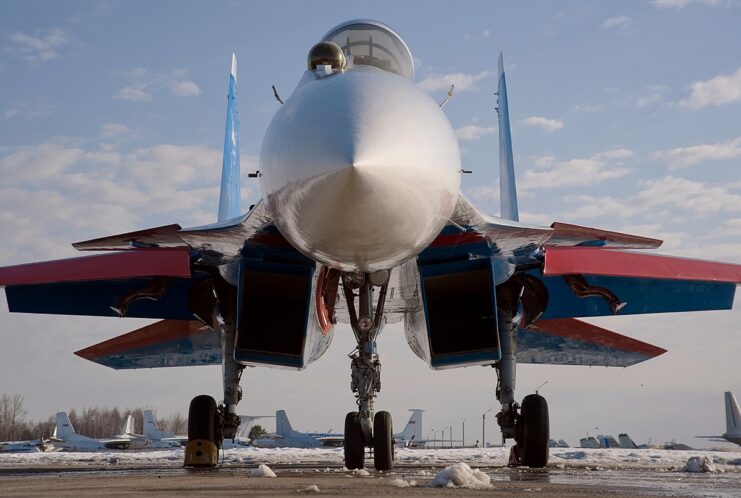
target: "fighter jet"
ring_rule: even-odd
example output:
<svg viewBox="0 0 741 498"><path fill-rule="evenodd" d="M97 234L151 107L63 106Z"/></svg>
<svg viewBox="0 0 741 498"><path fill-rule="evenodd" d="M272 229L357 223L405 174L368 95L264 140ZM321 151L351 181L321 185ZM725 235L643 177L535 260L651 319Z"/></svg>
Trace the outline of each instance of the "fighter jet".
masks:
<svg viewBox="0 0 741 498"><path fill-rule="evenodd" d="M558 222L544 227L519 222L505 72L501 54L498 61L497 113L499 122L500 216L484 215L461 192L462 169L458 141L442 106L415 86L413 54L396 31L377 21L353 20L332 28L308 49L307 65L295 91L282 101L264 136L256 178L261 186L261 199L244 213L240 206L236 58L232 60L218 219L214 224L187 229L175 224L75 243L78 250L110 253L0 269L10 312L157 318L163 321L76 352L81 357L117 369L214 364L223 365L223 403L206 394L195 397L190 404L186 466L215 466L221 441L237 435L241 377L246 365L303 369L326 353L336 323L349 324L358 343L349 363L357 405L345 416L344 463L350 470L365 466L365 448L372 447L375 468L388 471L393 465L393 429L390 413L376 410L374 401L381 388L381 363L376 341L385 324L403 321L406 340L415 354L435 370L485 364L497 370L496 396L502 406L497 418L504 439L515 439L511 462L541 468L548 462L549 421L547 401L535 392L518 401L515 385L517 363L629 366L664 353L663 349L575 319L581 317L731 309L741 266L642 253L660 246L661 240Z"/></svg>

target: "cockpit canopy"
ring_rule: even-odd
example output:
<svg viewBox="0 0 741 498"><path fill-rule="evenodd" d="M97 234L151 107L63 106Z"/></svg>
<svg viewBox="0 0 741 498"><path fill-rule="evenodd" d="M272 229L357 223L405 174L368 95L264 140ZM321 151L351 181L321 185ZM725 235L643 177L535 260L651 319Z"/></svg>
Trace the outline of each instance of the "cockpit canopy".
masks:
<svg viewBox="0 0 741 498"><path fill-rule="evenodd" d="M341 47L348 61L348 66L359 65L370 65L414 81L414 65L410 50L400 36L387 26L379 22L371 20L352 20L344 23L330 30L321 40L330 41Z"/></svg>

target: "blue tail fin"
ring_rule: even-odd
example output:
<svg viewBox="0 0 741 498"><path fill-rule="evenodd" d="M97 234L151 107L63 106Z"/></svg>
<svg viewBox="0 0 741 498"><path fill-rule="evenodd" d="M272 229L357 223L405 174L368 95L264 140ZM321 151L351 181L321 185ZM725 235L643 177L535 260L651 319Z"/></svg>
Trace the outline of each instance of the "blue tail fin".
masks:
<svg viewBox="0 0 741 498"><path fill-rule="evenodd" d="M240 216L240 165L239 142L239 126L236 96L237 64L235 53L233 54L230 74L225 137L218 218L219 222Z"/></svg>
<svg viewBox="0 0 741 498"><path fill-rule="evenodd" d="M515 179L511 136L506 85L502 53L500 53L498 60L498 104L499 142L500 180L500 217L511 220L519 221L519 217Z"/></svg>

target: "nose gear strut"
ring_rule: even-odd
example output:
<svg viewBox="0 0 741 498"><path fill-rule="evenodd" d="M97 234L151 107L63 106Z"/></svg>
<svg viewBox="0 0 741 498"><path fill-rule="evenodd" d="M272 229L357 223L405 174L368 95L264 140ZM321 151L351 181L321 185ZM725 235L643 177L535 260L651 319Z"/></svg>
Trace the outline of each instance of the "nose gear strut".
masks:
<svg viewBox="0 0 741 498"><path fill-rule="evenodd" d="M376 339L384 324L383 317L384 307L388 285L388 275L380 282L378 276L365 273L342 273L342 284L351 324L358 346L349 356L351 360L351 389L356 395L358 411L348 413L346 418L344 446L346 467L350 469L364 468L365 447L370 446L374 447L374 462L376 470L391 470L393 457L392 423L390 413L382 411L374 414L374 398L381 388L381 364L376 349ZM381 283L375 311L373 307L374 282ZM355 304L356 298L358 302L357 309Z"/></svg>

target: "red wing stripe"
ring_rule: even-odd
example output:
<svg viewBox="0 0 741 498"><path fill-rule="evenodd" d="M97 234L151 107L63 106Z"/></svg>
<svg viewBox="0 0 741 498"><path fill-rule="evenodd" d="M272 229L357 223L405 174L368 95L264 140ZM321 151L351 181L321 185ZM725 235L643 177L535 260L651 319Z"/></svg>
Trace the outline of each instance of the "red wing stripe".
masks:
<svg viewBox="0 0 741 498"><path fill-rule="evenodd" d="M570 339L579 340L617 350L648 355L654 357L662 354L667 351L662 348L628 337L576 319L561 319L539 320L529 326L527 330L533 330Z"/></svg>
<svg viewBox="0 0 741 498"><path fill-rule="evenodd" d="M163 320L131 332L94 345L76 352L74 354L89 360L110 355L182 338L211 330L197 321L175 320Z"/></svg>
<svg viewBox="0 0 741 498"><path fill-rule="evenodd" d="M485 241L486 239L483 235L477 232L459 232L461 233L444 234L438 235L431 244L430 247L443 247L475 243Z"/></svg>
<svg viewBox="0 0 741 498"><path fill-rule="evenodd" d="M19 265L0 268L0 286L20 285L95 280L107 280L137 277L158 276L187 277L191 276L189 250L185 248L169 249L135 250L127 252L113 253Z"/></svg>
<svg viewBox="0 0 741 498"><path fill-rule="evenodd" d="M546 249L544 275L563 275L572 274L599 275L621 277L651 278L704 281L713 281L733 283L741 283L741 265L706 261L667 256L653 255L585 247L568 248L564 247L550 247Z"/></svg>

